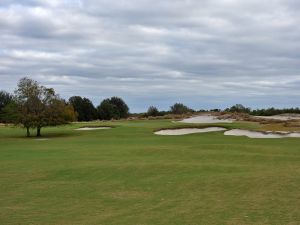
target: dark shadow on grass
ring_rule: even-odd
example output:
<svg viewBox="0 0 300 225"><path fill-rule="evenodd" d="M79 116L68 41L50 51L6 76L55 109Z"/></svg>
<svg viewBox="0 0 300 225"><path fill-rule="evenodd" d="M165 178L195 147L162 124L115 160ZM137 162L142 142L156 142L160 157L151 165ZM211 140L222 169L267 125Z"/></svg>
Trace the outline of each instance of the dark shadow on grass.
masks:
<svg viewBox="0 0 300 225"><path fill-rule="evenodd" d="M112 126L110 125L90 125L86 126L81 126L78 128L115 128L118 126L114 125Z"/></svg>
<svg viewBox="0 0 300 225"><path fill-rule="evenodd" d="M27 138L25 128L23 133L22 131L24 130L19 129L15 134L11 134L9 133L0 137L1 140L1 138L10 139L22 139L27 140L34 139L53 138L59 138L72 137L81 136L81 134L75 131L73 131L73 129L62 131L59 130L55 131L50 131L46 129L45 128L44 133L42 128L41 136L39 137L36 136L36 132L35 130L31 130L31 136L28 137ZM9 128L15 128L17 129L19 127L12 127L12 126Z"/></svg>
<svg viewBox="0 0 300 225"><path fill-rule="evenodd" d="M44 139L48 138L49 139L56 138L77 137L87 134L87 131L80 132L75 129L82 128L91 128L106 127L115 128L119 126L113 125L114 126L106 125L85 125L77 127L71 127L66 129L62 131L59 130L60 127L64 127L66 126L61 126L57 127L58 129L51 130L51 128L48 129L47 127L41 130L41 136L39 137L36 136L36 132L35 128L30 130L31 135L30 137L26 137L26 130L14 125L7 125L6 128L19 129L15 132L10 134L10 132L0 136L0 141L3 137L3 139L20 139L24 140L39 139Z"/></svg>
<svg viewBox="0 0 300 225"><path fill-rule="evenodd" d="M52 138L59 138L72 137L81 136L81 135L75 132L66 133L62 132L56 132L54 133L47 133L43 134L39 137L38 137L34 135L29 136L31 137L26 137L26 135L12 135L4 136L4 138L13 139L21 139L26 140L35 139Z"/></svg>

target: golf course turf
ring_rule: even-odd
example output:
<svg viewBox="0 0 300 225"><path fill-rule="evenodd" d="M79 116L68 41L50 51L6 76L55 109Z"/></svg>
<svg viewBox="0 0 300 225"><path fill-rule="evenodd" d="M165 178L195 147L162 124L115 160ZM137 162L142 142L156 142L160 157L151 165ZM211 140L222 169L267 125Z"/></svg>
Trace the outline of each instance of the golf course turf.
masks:
<svg viewBox="0 0 300 225"><path fill-rule="evenodd" d="M157 136L153 132L163 128L183 127L188 125L173 123L169 120L131 121L80 123L59 127L42 129L43 140L37 141L35 137L26 138L24 129L11 127L0 127L0 225L17 224L33 224L42 225L46 224L121 225L240 225L246 224L271 225L300 225L300 138L266 139L252 139L245 137L224 136L222 132L216 132L175 136ZM222 125L227 128L257 129L259 125L252 123L233 123ZM92 125L112 126L112 129L79 131L74 129Z"/></svg>

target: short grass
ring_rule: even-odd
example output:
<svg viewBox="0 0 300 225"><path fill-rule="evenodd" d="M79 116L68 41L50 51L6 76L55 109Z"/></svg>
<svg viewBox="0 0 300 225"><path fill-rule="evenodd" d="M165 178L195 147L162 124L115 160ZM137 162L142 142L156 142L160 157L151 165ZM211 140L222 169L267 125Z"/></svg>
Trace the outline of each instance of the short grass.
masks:
<svg viewBox="0 0 300 225"><path fill-rule="evenodd" d="M162 224L179 225L241 225L248 224L267 225L300 225L300 139L251 139L244 137L225 136L220 132L179 136L155 136L152 131L165 127L184 126L167 120L129 121L105 123L116 127L110 130L76 131L74 129L88 124L76 124L55 128L42 129L43 135L50 140L38 141L34 138L23 138L25 131L19 128L0 127L0 224L33 224L42 225L46 224L91 225L158 225ZM252 123L223 124L228 127L238 127L250 129L263 129L260 125Z"/></svg>

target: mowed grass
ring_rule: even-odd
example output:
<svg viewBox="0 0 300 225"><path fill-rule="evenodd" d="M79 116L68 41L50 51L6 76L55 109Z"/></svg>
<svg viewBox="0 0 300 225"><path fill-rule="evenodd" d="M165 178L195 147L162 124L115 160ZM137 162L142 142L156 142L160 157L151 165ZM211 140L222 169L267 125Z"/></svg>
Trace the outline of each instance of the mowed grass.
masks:
<svg viewBox="0 0 300 225"><path fill-rule="evenodd" d="M50 140L38 141L34 138L25 138L23 129L0 127L0 224L65 224L74 225L78 224L129 225L152 225L156 224L185 225L219 225L234 224L238 225L249 224L296 225L300 224L300 139L293 138L281 139L251 139L244 137L225 136L220 132L179 136L155 136L152 131L165 127L181 126L166 120L158 121L128 121L104 123L116 127L110 130L76 131L74 129L87 124L75 124L61 127L42 129L42 135ZM242 123L240 124L226 124L226 127L259 128L257 124Z"/></svg>

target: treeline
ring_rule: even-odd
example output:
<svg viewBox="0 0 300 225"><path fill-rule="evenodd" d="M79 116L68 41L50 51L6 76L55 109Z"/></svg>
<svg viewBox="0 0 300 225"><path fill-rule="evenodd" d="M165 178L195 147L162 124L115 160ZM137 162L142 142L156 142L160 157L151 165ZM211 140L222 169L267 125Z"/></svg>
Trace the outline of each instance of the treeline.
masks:
<svg viewBox="0 0 300 225"><path fill-rule="evenodd" d="M96 108L88 98L77 96L70 97L67 101L59 97L52 88L48 88L41 85L37 82L28 78L22 78L18 83L16 89L13 94L4 91L0 91L0 123L11 123L23 126L27 131L27 136L30 136L30 129L36 129L36 135L41 136L41 127L60 125L75 121L109 120L125 118L130 117L129 108L125 102L120 97L113 97L104 99ZM272 108L251 110L251 108L238 104L224 110L219 109L203 110L196 111L181 103L176 103L167 111L160 111L156 106L150 106L147 111L148 112L131 115L141 117L153 117L164 116L170 114L189 114L197 112L218 112L245 113L257 116L269 116L287 113L300 113L300 108L290 108L278 109Z"/></svg>
<svg viewBox="0 0 300 225"><path fill-rule="evenodd" d="M153 106L150 106L147 111L148 112L138 114L139 117L153 117L164 116L170 114L183 114L192 113L196 112L196 111L188 107L181 103L176 103L173 105L169 107L171 108L167 111L159 111L157 107Z"/></svg>
<svg viewBox="0 0 300 225"><path fill-rule="evenodd" d="M98 119L102 120L119 119L129 117L129 109L126 103L119 97L113 97L103 100L98 107L94 107L91 101L87 98L83 98L79 96L73 96L67 101L59 97L52 88L48 88L41 85L38 82L28 78L22 78L18 83L16 89L13 94L4 91L0 91L0 123L12 123L26 128L28 137L31 129L36 129L36 136L41 136L41 128L48 126L55 126L65 124L74 121L89 121Z"/></svg>
<svg viewBox="0 0 300 225"><path fill-rule="evenodd" d="M275 115L288 113L289 114L300 114L300 109L298 107L294 108L288 108L278 109L271 107L272 108L263 109L259 109L253 110L249 113L252 115L259 116L271 116Z"/></svg>
<svg viewBox="0 0 300 225"><path fill-rule="evenodd" d="M214 112L241 113L245 113L256 116L271 116L275 115L288 113L293 114L300 114L300 108L296 107L297 108L289 108L277 109L273 107L265 109L257 109L253 110L249 107L246 107L241 104L237 104L223 110L219 109L201 110L194 110L186 106L181 103L177 103L173 105L172 105L168 111L159 111L155 106L151 106L149 107L147 112L142 114L141 116L144 117L151 117L164 116L170 114L183 114L201 112Z"/></svg>
<svg viewBox="0 0 300 225"><path fill-rule="evenodd" d="M300 110L298 107L294 108L289 108L277 109L273 107L268 108L264 109L256 109L252 110L250 107L246 107L241 104L237 104L233 106L224 110L225 112L240 113L245 113L256 116L271 116L276 115L289 113L290 114L300 114Z"/></svg>
<svg viewBox="0 0 300 225"><path fill-rule="evenodd" d="M202 110L197 110L199 111L190 108L187 106L181 103L176 103L170 107L168 111L159 111L157 107L153 106L150 106L147 111L146 113L141 113L140 116L143 117L151 117L164 116L170 114L174 114L179 115L191 113L204 112L221 112L221 110L220 109Z"/></svg>
<svg viewBox="0 0 300 225"><path fill-rule="evenodd" d="M95 107L91 101L87 98L83 98L79 96L74 96L70 98L69 99L69 104L71 104L76 112L78 117L78 121L90 121L99 119L102 120L106 120L126 118L129 116L129 108L127 105L121 98L117 97L113 97L105 99L101 102L99 106Z"/></svg>
<svg viewBox="0 0 300 225"><path fill-rule="evenodd" d="M41 128L48 126L54 126L68 123L76 120L76 114L72 106L63 99L59 97L52 88L48 88L29 78L21 78L13 95L3 91L0 92L0 121L20 125L25 128L27 132L27 136L30 136L30 129L36 129L36 136L41 136Z"/></svg>

